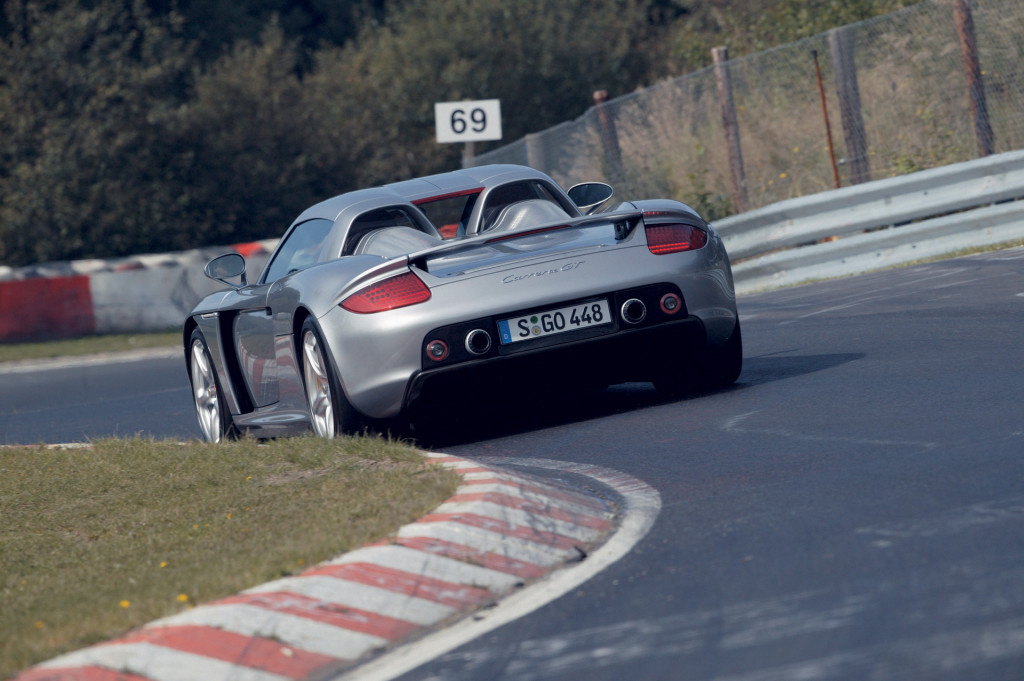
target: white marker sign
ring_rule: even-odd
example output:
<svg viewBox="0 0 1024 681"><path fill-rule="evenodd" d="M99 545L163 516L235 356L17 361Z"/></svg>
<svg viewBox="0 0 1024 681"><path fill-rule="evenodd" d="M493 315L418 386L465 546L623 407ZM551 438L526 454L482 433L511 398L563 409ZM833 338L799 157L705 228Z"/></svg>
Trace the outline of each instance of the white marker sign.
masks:
<svg viewBox="0 0 1024 681"><path fill-rule="evenodd" d="M438 143L451 143L492 140L500 140L502 135L500 99L474 101L435 103L435 118Z"/></svg>

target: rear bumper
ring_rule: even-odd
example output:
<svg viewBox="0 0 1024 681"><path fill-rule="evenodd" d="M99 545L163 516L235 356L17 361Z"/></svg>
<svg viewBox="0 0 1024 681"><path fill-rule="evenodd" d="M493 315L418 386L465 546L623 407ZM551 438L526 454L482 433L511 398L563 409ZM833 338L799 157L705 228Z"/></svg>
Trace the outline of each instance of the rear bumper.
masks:
<svg viewBox="0 0 1024 681"><path fill-rule="evenodd" d="M604 326L584 331L575 330L530 342L501 347L496 322L518 316L554 310L570 303L606 298L618 320L622 303L637 292L647 307L647 319L634 326L646 328L676 322L675 315L660 315L658 297L648 298L644 292L669 287L680 295L684 308L677 313L698 320L706 345L721 346L736 324L736 309L724 253L715 242L699 250L654 257L645 245L585 252L513 269L499 268L442 282L414 269L432 287L430 301L378 314L357 315L335 305L318 319L346 395L355 409L373 419L393 418L415 401L424 385L441 381L421 376L459 365L458 373L477 371L493 358L499 364L519 355L532 356L543 344L550 357L564 357L571 364L574 347L584 347L585 340L606 338L614 349L619 335L630 338L637 329L617 321L611 335ZM467 333L477 328L489 331L495 348L479 358L463 354ZM426 344L435 339L444 340L451 354L435 366L427 359ZM651 353L641 343L624 340L626 350L642 355ZM608 383L630 380L640 372L623 370L625 378L612 377ZM607 354L596 357L597 367L612 365ZM636 361L621 355L615 359L628 367ZM649 380L651 367L647 368L637 380Z"/></svg>
<svg viewBox="0 0 1024 681"><path fill-rule="evenodd" d="M431 407L452 397L486 396L502 391L600 386L631 381L651 381L667 373L691 370L694 366L694 359L702 356L708 339L701 320L692 316L646 328L624 329L614 334L581 340L553 347L543 347L511 355L499 356L417 372L410 380L402 406L412 410Z"/></svg>

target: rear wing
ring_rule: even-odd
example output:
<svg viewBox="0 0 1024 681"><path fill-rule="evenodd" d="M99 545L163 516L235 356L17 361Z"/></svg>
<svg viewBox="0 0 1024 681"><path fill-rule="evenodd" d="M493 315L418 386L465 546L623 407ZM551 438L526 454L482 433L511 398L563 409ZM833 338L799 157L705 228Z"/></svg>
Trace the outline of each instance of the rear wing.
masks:
<svg viewBox="0 0 1024 681"><path fill-rule="evenodd" d="M574 218L507 232L487 232L455 241L450 241L443 244L409 254L408 259L410 264L422 266L427 260L501 242L506 242L555 231L583 228L603 224L613 225L616 242L626 239L642 221L644 213L639 210L624 210Z"/></svg>

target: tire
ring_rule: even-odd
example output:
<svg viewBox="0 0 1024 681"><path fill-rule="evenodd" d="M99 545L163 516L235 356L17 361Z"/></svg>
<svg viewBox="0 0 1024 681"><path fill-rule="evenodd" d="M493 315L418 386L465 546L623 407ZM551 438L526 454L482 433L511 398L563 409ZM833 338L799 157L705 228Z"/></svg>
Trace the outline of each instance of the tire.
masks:
<svg viewBox="0 0 1024 681"><path fill-rule="evenodd" d="M699 362L692 361L666 369L664 373L653 381L656 389L665 397L676 398L697 394L703 391L722 389L734 383L738 378L742 369L742 338L738 319L733 332L722 348L708 347L702 355L698 354Z"/></svg>
<svg viewBox="0 0 1024 681"><path fill-rule="evenodd" d="M225 402L221 397L222 392L219 386L211 354L204 336L200 329L196 328L190 337L189 374L198 422L204 437L207 441L216 443L228 438L233 439L237 436L230 413Z"/></svg>
<svg viewBox="0 0 1024 681"><path fill-rule="evenodd" d="M336 372L333 367L327 347L313 319L308 317L300 330L299 347L302 365L302 375L313 431L317 436L330 439L346 433L355 432L358 428L358 416L345 396Z"/></svg>
<svg viewBox="0 0 1024 681"><path fill-rule="evenodd" d="M742 345L742 337L738 318L732 334L723 347L719 348L710 348L708 354L708 361L705 367L704 384L708 389L720 389L730 386L738 379L742 369L743 358Z"/></svg>

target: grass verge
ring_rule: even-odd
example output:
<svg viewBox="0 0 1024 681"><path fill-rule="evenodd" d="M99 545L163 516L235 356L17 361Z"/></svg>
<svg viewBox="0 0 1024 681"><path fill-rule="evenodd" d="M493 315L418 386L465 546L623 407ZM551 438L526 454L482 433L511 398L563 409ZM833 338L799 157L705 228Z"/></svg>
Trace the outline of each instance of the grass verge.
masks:
<svg viewBox="0 0 1024 681"><path fill-rule="evenodd" d="M181 347L182 339L180 331L166 333L117 334L93 336L77 339L32 343L0 344L0 362L75 356L109 352L118 352L163 347Z"/></svg>
<svg viewBox="0 0 1024 681"><path fill-rule="evenodd" d="M0 679L62 653L112 638L152 620L303 569L352 548L378 539L435 508L456 490L458 475L428 464L411 447L374 437L323 440L306 436L260 444L250 439L218 445L115 439L96 441L91 448L57 449L22 447L0 449L0 586L4 603L0 611Z"/></svg>

